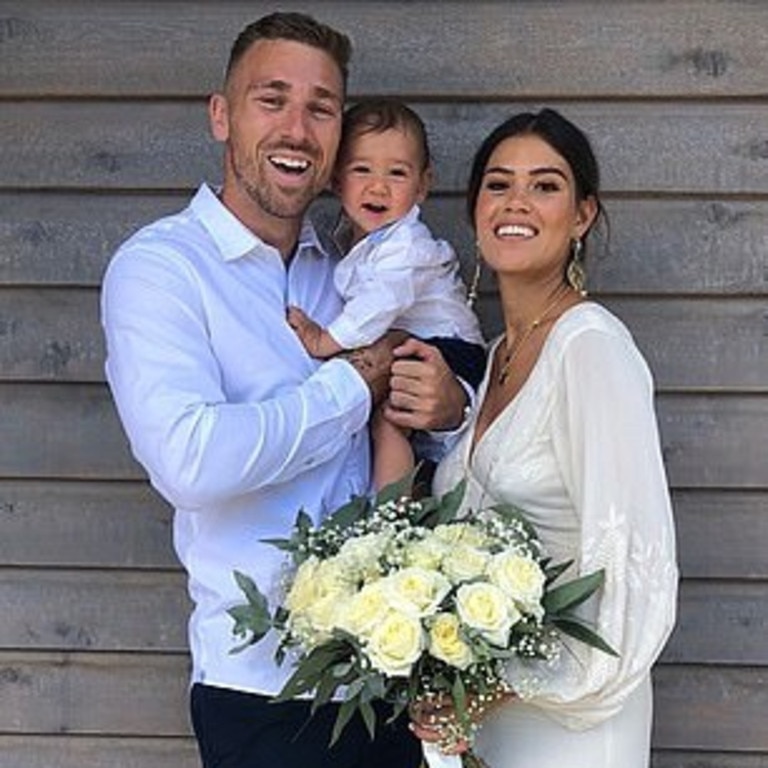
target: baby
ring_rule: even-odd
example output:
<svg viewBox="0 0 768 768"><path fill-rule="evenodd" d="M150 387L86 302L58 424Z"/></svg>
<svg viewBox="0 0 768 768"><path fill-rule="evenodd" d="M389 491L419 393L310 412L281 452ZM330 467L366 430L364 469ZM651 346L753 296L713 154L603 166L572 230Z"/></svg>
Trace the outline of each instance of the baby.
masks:
<svg viewBox="0 0 768 768"><path fill-rule="evenodd" d="M437 347L455 374L475 388L479 384L485 365L485 347L477 318L468 305L456 255L447 241L435 239L420 218L419 206L426 198L431 181L432 169L425 127L418 115L404 104L389 100L359 102L345 113L340 146L333 181L334 190L340 197L343 212L334 239L344 255L335 270L335 284L346 304L341 314L324 330L297 307L289 307L288 319L310 356L328 358L342 351L368 345L391 329L400 329ZM373 443L373 483L377 489L404 476L414 465L414 456L408 435L376 413L370 425Z"/></svg>

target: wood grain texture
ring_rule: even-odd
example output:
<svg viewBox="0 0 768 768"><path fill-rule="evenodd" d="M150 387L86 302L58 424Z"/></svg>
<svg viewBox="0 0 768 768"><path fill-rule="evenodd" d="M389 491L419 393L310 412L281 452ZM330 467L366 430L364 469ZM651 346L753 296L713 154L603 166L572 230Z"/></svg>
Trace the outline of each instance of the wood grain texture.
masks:
<svg viewBox="0 0 768 768"><path fill-rule="evenodd" d="M683 576L689 578L713 578L768 579L768 494L765 490L752 492L734 491L702 491L678 490L672 496L677 529L679 561Z"/></svg>
<svg viewBox="0 0 768 768"><path fill-rule="evenodd" d="M75 650L164 651L183 652L187 650L186 627L189 604L186 598L185 579L181 573L62 571L42 571L16 569L0 574L0 603L3 607L3 621L0 627L0 648L22 650Z"/></svg>
<svg viewBox="0 0 768 768"><path fill-rule="evenodd" d="M145 483L45 481L34 478L26 481L0 480L0 562L6 566L70 567L132 569L176 569L180 567L172 547L172 513L170 507Z"/></svg>
<svg viewBox="0 0 768 768"><path fill-rule="evenodd" d="M0 735L0 751L3 768L95 768L201 768L195 741L191 736L164 738L126 738L78 736Z"/></svg>
<svg viewBox="0 0 768 768"><path fill-rule="evenodd" d="M606 202L611 228L595 239L594 254L589 257L589 288L597 294L727 296L764 294L768 293L768 259L764 245L768 238L768 201L657 199L630 199L611 197ZM184 208L192 191L150 194L105 193L87 194L76 191L36 192L0 191L0 285L97 287L111 255L123 240L145 223ZM468 279L474 260L474 239L467 221L462 196L437 195L427 200L424 207L425 219L436 235L452 242ZM316 218L321 226L332 226L336 205L328 198L316 207ZM482 289L490 295L495 288L492 278L485 274Z"/></svg>
<svg viewBox="0 0 768 768"><path fill-rule="evenodd" d="M660 391L683 390L768 392L768 298L711 299L677 298L606 298L602 302L627 324L648 362ZM92 289L0 288L0 380L104 383L104 339L99 317L98 292ZM491 340L504 329L497 295L488 293L479 301L477 308L486 337Z"/></svg>
<svg viewBox="0 0 768 768"><path fill-rule="evenodd" d="M522 2L472 2L470 13L464 3L419 2L417 24L409 24L405 35L402 20L414 14L412 2L281 3L281 8L307 11L349 33L355 45L350 84L351 92L430 95L437 89L453 98L498 98L512 95L602 97L670 96L726 97L763 95L768 87L764 63L768 55L768 44L762 32L768 25L768 9L758 2L729 2L726 24L721 4L690 0L671 4L658 1L596 4L585 0ZM140 95L199 97L218 86L230 41L247 22L275 8L267 2L138 2L100 1L98 15L86 0L68 0L65 15L53 0L0 3L0 43L3 53L0 90L19 95Z"/></svg>
<svg viewBox="0 0 768 768"><path fill-rule="evenodd" d="M189 731L186 715L187 661L183 655L139 655L76 653L0 652L0 733L63 733L83 735L168 737L188 735ZM714 751L768 751L768 736L763 727L768 711L768 688L764 669L757 667L710 667L664 664L656 668L654 675L656 698L653 744L658 749L710 749ZM691 702L707 702L695 709L696 717L691 716Z"/></svg>
<svg viewBox="0 0 768 768"><path fill-rule="evenodd" d="M220 148L209 136L204 103L140 101L46 102L6 101L0 114L0 133L5 139L0 148L0 186L18 189L76 189L107 192L122 189L163 191L193 188L203 177L215 182L220 178ZM719 105L716 111L706 104L675 102L661 111L655 103L631 102L598 102L572 103L546 102L561 111L590 135L601 164L603 187L608 193L715 195L719 194L764 195L768 192L768 152L761 126L768 123L768 106L759 103ZM538 109L542 103L513 101L501 103L413 102L432 137L437 192L463 192L473 155L481 138L511 113L525 109Z"/></svg>

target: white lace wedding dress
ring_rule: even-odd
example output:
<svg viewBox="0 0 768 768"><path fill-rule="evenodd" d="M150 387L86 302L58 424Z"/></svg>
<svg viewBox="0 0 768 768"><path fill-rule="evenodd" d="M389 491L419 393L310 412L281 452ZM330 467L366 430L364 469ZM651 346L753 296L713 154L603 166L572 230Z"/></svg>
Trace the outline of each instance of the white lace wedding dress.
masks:
<svg viewBox="0 0 768 768"><path fill-rule="evenodd" d="M443 494L463 478L469 480L464 505L472 510L496 501L514 503L527 512L555 563L574 558L575 564L566 577L605 568L606 581L599 598L590 599L584 615L595 622L596 630L621 654L617 659L572 641L556 667L542 673L528 701L512 700L487 717L479 732L475 752L493 768L648 768L652 706L650 670L671 631L675 614L677 578L673 524L654 411L652 378L628 331L618 319L597 304L586 301L563 314L551 330L537 362L521 391L487 430L469 456L474 425L437 469L434 492ZM515 664L508 669L512 683L530 683L531 670Z"/></svg>

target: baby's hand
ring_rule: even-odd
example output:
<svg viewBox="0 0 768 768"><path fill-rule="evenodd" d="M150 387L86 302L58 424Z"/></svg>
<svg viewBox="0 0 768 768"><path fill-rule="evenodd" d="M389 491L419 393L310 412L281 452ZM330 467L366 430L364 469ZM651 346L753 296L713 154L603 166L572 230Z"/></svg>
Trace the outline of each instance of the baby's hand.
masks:
<svg viewBox="0 0 768 768"><path fill-rule="evenodd" d="M295 306L289 306L287 312L287 321L289 325L295 332L308 353L311 357L322 358L330 357L341 349L323 328L306 315L301 309Z"/></svg>

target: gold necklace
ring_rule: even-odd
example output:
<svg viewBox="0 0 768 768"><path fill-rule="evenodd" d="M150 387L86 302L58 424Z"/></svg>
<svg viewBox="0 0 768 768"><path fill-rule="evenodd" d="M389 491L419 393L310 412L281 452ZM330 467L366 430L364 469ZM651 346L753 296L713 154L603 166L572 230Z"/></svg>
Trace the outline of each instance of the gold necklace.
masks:
<svg viewBox="0 0 768 768"><path fill-rule="evenodd" d="M506 350L499 374L498 373L497 382L499 386L503 386L508 378L510 366L517 356L520 350L528 339L539 326L548 319L550 315L572 289L565 284L556 297L533 322L526 327L515 340L511 347L506 345L506 332L505 335L505 344Z"/></svg>

